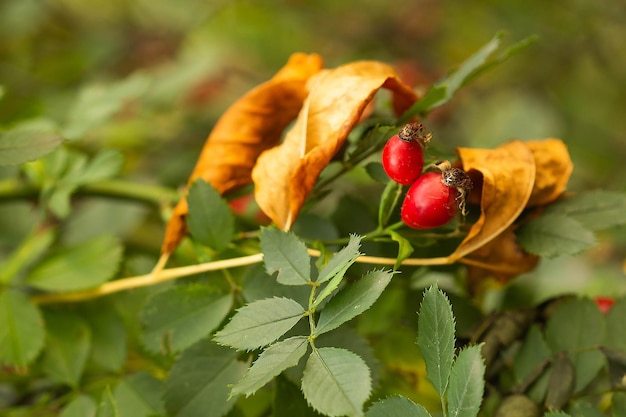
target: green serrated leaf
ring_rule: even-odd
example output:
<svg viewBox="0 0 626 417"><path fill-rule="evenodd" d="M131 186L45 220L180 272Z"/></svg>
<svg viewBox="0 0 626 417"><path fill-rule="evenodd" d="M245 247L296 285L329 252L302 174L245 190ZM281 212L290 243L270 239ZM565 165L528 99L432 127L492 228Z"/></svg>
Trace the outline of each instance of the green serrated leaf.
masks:
<svg viewBox="0 0 626 417"><path fill-rule="evenodd" d="M85 184L112 178L120 172L123 164L123 157L122 153L116 150L103 150L95 155L89 162L76 181L81 184Z"/></svg>
<svg viewBox="0 0 626 417"><path fill-rule="evenodd" d="M290 286L280 284L267 273L264 266L260 264L248 269L244 276L242 283L242 295L247 303L275 296L294 299L302 305L307 305L311 290L310 286Z"/></svg>
<svg viewBox="0 0 626 417"><path fill-rule="evenodd" d="M117 405L109 387L107 387L103 393L95 415L95 417L120 417L117 407Z"/></svg>
<svg viewBox="0 0 626 417"><path fill-rule="evenodd" d="M394 264L394 271L398 269L404 260L410 257L414 250L414 249L409 240L405 238L398 233L394 231L390 231L389 233L392 240L398 243L398 254L396 260Z"/></svg>
<svg viewBox="0 0 626 417"><path fill-rule="evenodd" d="M365 165L365 169L368 175L375 181L381 184L385 184L385 185L389 184L390 180L384 169L382 164L379 162L370 162Z"/></svg>
<svg viewBox="0 0 626 417"><path fill-rule="evenodd" d="M548 382L548 388L546 398L544 404L548 409L562 409L571 398L574 391L576 375L574 365L566 353L562 353L554 359Z"/></svg>
<svg viewBox="0 0 626 417"><path fill-rule="evenodd" d="M383 191L379 205L378 218L378 226L382 229L386 226L398 203L403 192L403 186L393 181L389 181Z"/></svg>
<svg viewBox="0 0 626 417"><path fill-rule="evenodd" d="M455 322L450 302L443 292L435 286L431 286L424 294L419 313L417 343L425 362L427 376L439 394L443 398L447 386L454 359L455 329Z"/></svg>
<svg viewBox="0 0 626 417"><path fill-rule="evenodd" d="M265 346L275 341L293 327L306 313L303 307L293 299L273 297L275 298L256 301L238 309L236 313L231 320L221 331L217 332L214 339L217 343L230 346L240 350L250 350Z"/></svg>
<svg viewBox="0 0 626 417"><path fill-rule="evenodd" d="M334 278L343 271L345 272L349 266L353 264L360 254L359 250L361 242L361 237L354 235L350 235L349 243L336 254L324 267L320 272L316 282L320 284Z"/></svg>
<svg viewBox="0 0 626 417"><path fill-rule="evenodd" d="M59 415L59 417L88 417L95 416L97 406L95 402L92 398L84 394L80 394L70 402L66 406L63 410Z"/></svg>
<svg viewBox="0 0 626 417"><path fill-rule="evenodd" d="M361 278L358 282L343 290L329 301L322 311L319 318L316 328L313 334L318 335L325 333L338 327L370 308L382 293L391 280L393 276L391 272L379 270L370 272Z"/></svg>
<svg viewBox="0 0 626 417"><path fill-rule="evenodd" d="M105 235L72 247L63 249L45 259L26 277L26 281L35 288L51 291L74 291L94 287L113 278L118 268L122 253L122 248L117 238L109 235Z"/></svg>
<svg viewBox="0 0 626 417"><path fill-rule="evenodd" d="M579 193L569 198L563 199L549 205L544 212L546 214L558 214L565 215L574 219L587 228L594 231L607 229L612 227L626 224L626 193L606 191L602 190L594 190Z"/></svg>
<svg viewBox="0 0 626 417"><path fill-rule="evenodd" d="M350 267L356 260L360 254L358 250L360 246L360 237L355 235L351 235L348 245L338 252L326 265L320 272L317 282L319 283L329 281L318 294L310 308L315 309L329 296L337 289L343 279L345 274Z"/></svg>
<svg viewBox="0 0 626 417"><path fill-rule="evenodd" d="M517 235L519 242L524 249L529 252L547 258L553 258L565 255L575 255L591 247L595 244L595 238L593 233L576 220L565 215L553 213L554 214L543 215L524 224L519 230Z"/></svg>
<svg viewBox="0 0 626 417"><path fill-rule="evenodd" d="M40 158L49 153L56 148L62 143L63 139L55 130L49 128L45 129L25 126L20 126L0 133L0 166L7 165L17 165Z"/></svg>
<svg viewBox="0 0 626 417"><path fill-rule="evenodd" d="M313 408L322 413L329 416L361 416L363 412L363 406L370 394L372 389L369 369L363 360L355 354L347 350L335 348L321 348L313 351L306 364L302 380L302 390L306 399Z"/></svg>
<svg viewBox="0 0 626 417"><path fill-rule="evenodd" d="M85 317L91 329L92 341L92 346L90 358L91 362L108 371L117 372L124 366L126 359L126 330L122 320L112 306L98 304L89 308L85 313Z"/></svg>
<svg viewBox="0 0 626 417"><path fill-rule="evenodd" d="M46 345L42 359L42 369L53 381L75 387L79 384L91 347L91 332L88 326L80 316L64 312L55 312L49 311L44 314L46 326Z"/></svg>
<svg viewBox="0 0 626 417"><path fill-rule="evenodd" d="M19 273L27 268L42 256L51 246L56 236L56 228L41 228L36 230L24 239L18 248L6 258L0 266L0 282L5 284L12 281Z"/></svg>
<svg viewBox="0 0 626 417"><path fill-rule="evenodd" d="M537 325L532 325L528 331L524 341L518 353L514 359L513 367L515 379L518 385L520 392L527 392L527 395L536 403L543 403L547 390L548 378L545 370L549 364L547 360L551 357L552 353L541 331Z"/></svg>
<svg viewBox="0 0 626 417"><path fill-rule="evenodd" d="M226 347L219 346L205 339L183 352L170 371L165 387L163 398L168 415L175 417L220 417L226 414L236 403L236 399L229 399L229 385L235 383L242 378L246 371L247 364L237 361L237 352Z"/></svg>
<svg viewBox="0 0 626 417"><path fill-rule="evenodd" d="M367 417L430 417L430 414L422 405L416 404L408 398L401 396L397 396L393 397L390 397L375 403L369 408L365 415Z"/></svg>
<svg viewBox="0 0 626 417"><path fill-rule="evenodd" d="M165 414L164 406L161 397L164 390L164 383L146 372L140 372L136 374L124 377L117 385L113 393L116 402L120 417L149 417L155 415L161 415Z"/></svg>
<svg viewBox="0 0 626 417"><path fill-rule="evenodd" d="M219 251L226 248L231 241L234 231L234 216L227 203L213 187L203 180L199 179L194 182L190 188L187 200L189 207L189 212L187 218L187 224L194 240L215 250Z"/></svg>
<svg viewBox="0 0 626 417"><path fill-rule="evenodd" d="M233 299L232 294L222 294L205 285L186 285L173 288L157 294L148 301L142 313L142 320L144 327L142 334L142 341L147 349L156 353L180 352L208 335L218 327L231 310Z"/></svg>
<svg viewBox="0 0 626 417"><path fill-rule="evenodd" d="M605 319L593 301L589 299L572 299L564 301L556 307L546 324L546 340L553 352L569 351L576 370L576 381L575 392L579 391L588 385L595 377L604 365L604 359L602 353L596 350L588 351L579 351L582 349L602 345L605 337Z"/></svg>
<svg viewBox="0 0 626 417"><path fill-rule="evenodd" d="M267 271L270 275L278 271L277 281L282 284L287 285L305 285L310 282L311 270L310 259L305 245L294 234L271 228L262 228L260 237L261 247L264 257L264 263Z"/></svg>
<svg viewBox="0 0 626 417"><path fill-rule="evenodd" d="M448 102L453 96L465 83L465 81L484 66L486 61L499 46L502 38L502 34L498 34L465 61L461 65L455 72L436 82L433 86L422 98L403 114L400 120L402 124L416 116L426 114L436 108Z"/></svg>
<svg viewBox="0 0 626 417"><path fill-rule="evenodd" d="M314 340L316 348L329 347L341 348L356 354L363 359L370 370L370 374L372 379L372 385L375 386L380 379L381 366L373 347L370 345L369 340L359 333L353 328L346 325L338 328L333 331L321 335Z"/></svg>
<svg viewBox="0 0 626 417"><path fill-rule="evenodd" d="M90 85L82 89L78 95L77 99L70 109L68 119L62 135L69 140L79 140L91 130L102 125L119 111L125 103L138 97L147 91L151 81L144 75L138 73L118 82L108 85Z"/></svg>
<svg viewBox="0 0 626 417"><path fill-rule="evenodd" d="M446 391L448 414L449 417L474 417L478 414L482 400L484 391L484 379L485 367L483 359L481 355L481 346L475 345L462 350L457 357L450 373L450 378L448 387Z"/></svg>
<svg viewBox="0 0 626 417"><path fill-rule="evenodd" d="M606 414L601 411L595 406L589 402L584 400L580 400L575 402L569 409L572 417L606 417Z"/></svg>
<svg viewBox="0 0 626 417"><path fill-rule="evenodd" d="M29 301L27 297L20 292L8 289L0 290L0 337L0 364L23 368L29 364L37 355L44 345L44 333L43 320L39 309Z"/></svg>
<svg viewBox="0 0 626 417"><path fill-rule="evenodd" d="M248 371L242 380L233 386L230 396L236 396L242 394L248 396L254 393L286 369L296 365L305 354L308 347L308 341L306 336L297 336L275 343L264 350Z"/></svg>
<svg viewBox="0 0 626 417"><path fill-rule="evenodd" d="M611 405L612 416L616 417L619 416L626 416L626 392L616 392L612 394Z"/></svg>

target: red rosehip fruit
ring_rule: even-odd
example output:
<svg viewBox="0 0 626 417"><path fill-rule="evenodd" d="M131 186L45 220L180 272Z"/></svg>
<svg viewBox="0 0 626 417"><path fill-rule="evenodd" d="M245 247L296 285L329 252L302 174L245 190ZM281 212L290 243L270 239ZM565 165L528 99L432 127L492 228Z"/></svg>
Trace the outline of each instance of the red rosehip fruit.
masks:
<svg viewBox="0 0 626 417"><path fill-rule="evenodd" d="M397 135L393 135L387 142L382 153L382 162L384 170L391 179L399 184L406 185L412 184L421 174L423 169L424 159L423 148L419 141L410 138L404 139Z"/></svg>
<svg viewBox="0 0 626 417"><path fill-rule="evenodd" d="M413 229L424 230L439 227L447 223L456 215L458 208L457 197L459 192L457 188L446 185L443 180L442 173L433 171L425 173L417 179L409 189L406 195L401 208L401 217L404 223Z"/></svg>
<svg viewBox="0 0 626 417"><path fill-rule="evenodd" d="M594 298L594 302L595 302L599 309L603 314L607 314L610 310L615 302L615 299L611 297L601 296Z"/></svg>

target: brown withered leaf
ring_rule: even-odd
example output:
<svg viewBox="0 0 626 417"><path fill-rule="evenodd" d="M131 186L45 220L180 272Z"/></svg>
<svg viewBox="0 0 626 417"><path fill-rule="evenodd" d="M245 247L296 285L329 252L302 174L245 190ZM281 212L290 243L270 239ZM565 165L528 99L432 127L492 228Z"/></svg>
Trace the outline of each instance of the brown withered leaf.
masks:
<svg viewBox="0 0 626 417"><path fill-rule="evenodd" d="M536 170L535 184L530 198L527 204L529 207L547 204L557 199L566 189L571 174L573 170L573 164L565 144L560 139L548 138L549 139L528 141L525 143L531 151L535 160Z"/></svg>
<svg viewBox="0 0 626 417"><path fill-rule="evenodd" d="M458 261L468 265L468 277L470 285L474 285L479 281L486 276L491 276L503 283L519 275L533 270L536 266L539 260L538 256L525 252L518 243L515 233L516 225L512 225L494 239Z"/></svg>
<svg viewBox="0 0 626 417"><path fill-rule="evenodd" d="M410 107L418 98L412 89L401 82L392 67L382 63L373 61L360 61L341 66L335 69L323 71L310 79L310 92L294 126L287 134L282 144L261 154L251 175L255 185L255 197L262 210L282 229L289 229L295 220L300 210L321 172L328 164L335 153L340 149L346 138L377 91L381 88L389 89L393 94L393 102L395 113L400 114Z"/></svg>
<svg viewBox="0 0 626 417"><path fill-rule="evenodd" d="M448 258L452 263L484 246L501 234L514 222L526 206L532 192L536 175L536 167L534 157L530 149L525 143L518 140L514 140L492 150L486 149L458 148L458 152L464 171L478 171L482 174L481 203L481 214L478 220L470 229L466 237L452 254Z"/></svg>
<svg viewBox="0 0 626 417"><path fill-rule="evenodd" d="M285 128L297 115L307 95L307 80L322 69L322 60L320 55L296 53L291 56L287 63L273 78L251 90L232 105L221 117L212 130L202 150L196 165L189 179L189 184L200 177L208 182L222 194L251 182L251 171L259 155L264 151L278 144ZM183 198L175 208L168 224L162 248L162 253L172 253L186 232L185 218L188 212L187 201Z"/></svg>

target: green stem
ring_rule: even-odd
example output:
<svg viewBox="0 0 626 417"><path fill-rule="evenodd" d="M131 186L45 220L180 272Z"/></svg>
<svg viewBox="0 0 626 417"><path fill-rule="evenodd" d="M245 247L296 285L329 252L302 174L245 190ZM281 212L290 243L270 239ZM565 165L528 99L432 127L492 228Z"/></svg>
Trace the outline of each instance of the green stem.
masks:
<svg viewBox="0 0 626 417"><path fill-rule="evenodd" d="M311 283L312 287L311 292L309 298L309 319L310 333L309 342L312 348L315 349L314 342L314 338L313 336L316 330L316 326L314 318L315 308L314 303L317 286L315 283Z"/></svg>
<svg viewBox="0 0 626 417"><path fill-rule="evenodd" d="M154 185L137 183L125 180L105 180L81 186L76 192L76 195L109 197L118 199L142 202L159 206L165 203L175 204L181 197L177 191L170 188ZM39 197L41 189L34 185L26 183L17 179L7 179L0 182L0 202L23 199L35 199Z"/></svg>

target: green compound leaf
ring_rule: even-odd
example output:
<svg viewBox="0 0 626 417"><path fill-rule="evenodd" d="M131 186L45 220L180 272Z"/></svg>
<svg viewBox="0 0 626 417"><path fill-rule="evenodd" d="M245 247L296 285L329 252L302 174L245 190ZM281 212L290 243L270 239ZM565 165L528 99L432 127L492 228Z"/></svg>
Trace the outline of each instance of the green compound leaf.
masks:
<svg viewBox="0 0 626 417"><path fill-rule="evenodd" d="M581 192L569 198L563 199L549 205L544 212L546 214L558 214L565 215L574 219L588 229L595 231L607 229L612 227L626 224L626 193L601 190L595 190L593 191Z"/></svg>
<svg viewBox="0 0 626 417"><path fill-rule="evenodd" d="M47 331L46 344L42 360L42 367L45 373L54 381L76 387L78 386L91 348L91 332L88 326L80 316L66 312L47 312L44 317Z"/></svg>
<svg viewBox="0 0 626 417"><path fill-rule="evenodd" d="M220 344L229 346L241 350L249 350L259 348L267 345L278 339L294 326L306 313L303 307L293 299L273 297L273 298L253 302L239 309L228 324L220 331L216 333L214 340Z"/></svg>
<svg viewBox="0 0 626 417"><path fill-rule="evenodd" d="M271 228L262 228L260 237L261 247L264 257L264 263L267 271L271 276L274 272L278 272L277 282L286 285L305 285L310 282L311 270L310 258L307 252L307 247L294 234Z"/></svg>
<svg viewBox="0 0 626 417"><path fill-rule="evenodd" d="M43 320L39 309L27 299L21 292L5 289L0 291L0 363L16 367L25 367L37 356L44 344L44 333Z"/></svg>
<svg viewBox="0 0 626 417"><path fill-rule="evenodd" d="M205 285L190 285L176 287L157 294L148 301L142 313L142 321L144 325L142 340L146 348L151 351L157 353L180 352L208 335L218 327L231 310L233 299L232 294L222 294Z"/></svg>
<svg viewBox="0 0 626 417"><path fill-rule="evenodd" d="M475 345L461 351L457 357L451 371L450 376L449 385L446 393L448 404L448 417L476 417L479 411L483 396L484 388L484 379L485 367L483 359L481 355L481 345Z"/></svg>
<svg viewBox="0 0 626 417"><path fill-rule="evenodd" d="M369 369L363 360L355 354L347 350L335 348L321 348L313 351L306 364L302 380L302 390L306 399L314 409L328 416L361 416L363 412L363 406L370 394L372 389Z"/></svg>
<svg viewBox="0 0 626 417"><path fill-rule="evenodd" d="M307 350L308 344L307 336L296 336L276 343L267 348L263 352L253 364L248 371L242 380L235 384L231 391L231 396L236 396L240 394L244 394L248 396L252 394L269 382L276 376L286 369L296 365L305 354Z"/></svg>
<svg viewBox="0 0 626 417"><path fill-rule="evenodd" d="M122 254L122 247L118 239L109 235L104 235L76 246L62 249L45 259L26 277L26 281L35 288L51 291L75 291L94 287L111 279L117 271Z"/></svg>
<svg viewBox="0 0 626 417"><path fill-rule="evenodd" d="M591 247L595 244L595 238L592 232L575 219L562 214L553 213L541 216L528 222L522 226L518 232L518 238L519 242L526 251L547 258L553 258L565 255L575 255Z"/></svg>
<svg viewBox="0 0 626 417"><path fill-rule="evenodd" d="M165 414L164 406L161 397L164 390L164 383L146 372L139 372L139 373L123 378L117 385L113 393L116 402L120 417L148 417Z"/></svg>
<svg viewBox="0 0 626 417"><path fill-rule="evenodd" d="M418 404L416 404L408 398L401 396L396 396L394 397L390 397L375 403L369 408L365 415L367 417L431 417L430 413L422 406Z"/></svg>
<svg viewBox="0 0 626 417"><path fill-rule="evenodd" d="M234 231L234 216L226 201L221 196L211 185L201 179L197 179L191 186L187 199L189 210L187 218L187 224L194 240L215 250L219 251L226 248L231 241Z"/></svg>
<svg viewBox="0 0 626 417"><path fill-rule="evenodd" d="M67 405L59 415L59 417L77 417L94 416L96 412L97 408L95 401L88 396L83 394L80 394L69 403Z"/></svg>
<svg viewBox="0 0 626 417"><path fill-rule="evenodd" d="M117 405L109 387L107 387L103 393L95 415L95 417L120 417L117 407Z"/></svg>
<svg viewBox="0 0 626 417"><path fill-rule="evenodd" d="M236 399L229 399L230 384L234 384L242 378L248 366L244 363L237 361L237 352L226 347L219 346L205 339L183 352L171 370L165 386L165 392L163 397L168 416L175 417L220 417L224 415L235 405Z"/></svg>
<svg viewBox="0 0 626 417"><path fill-rule="evenodd" d="M14 128L0 133L0 166L9 165L16 165L37 159L47 154L56 148L62 143L63 139L55 130L52 126L19 126Z"/></svg>
<svg viewBox="0 0 626 417"><path fill-rule="evenodd" d="M391 280L393 273L386 271L372 271L364 276L357 282L348 288L344 289L331 299L321 312L319 320L314 333L316 335L323 334L336 328L370 308L382 293Z"/></svg>
<svg viewBox="0 0 626 417"><path fill-rule="evenodd" d="M435 286L431 286L424 294L419 313L417 343L425 362L427 376L442 398L445 394L454 358L455 330L455 321L450 302L443 292Z"/></svg>
<svg viewBox="0 0 626 417"><path fill-rule="evenodd" d="M564 301L556 307L546 324L546 340L553 352L568 351L576 371L576 380L575 393L587 386L595 377L605 364L603 354L597 350L584 350L593 347L602 345L605 339L605 319L593 301L589 299L573 299Z"/></svg>

